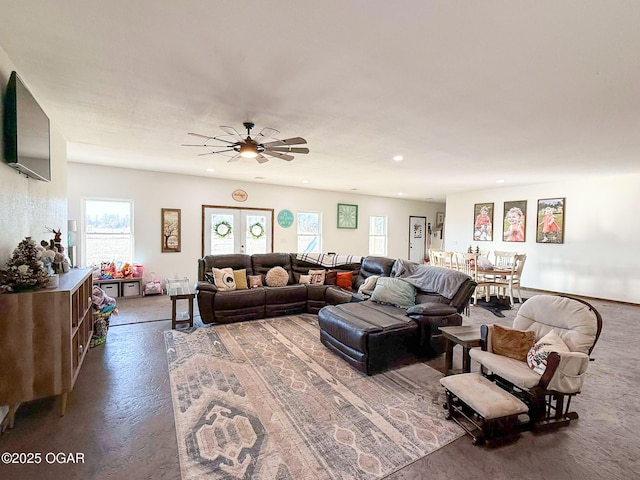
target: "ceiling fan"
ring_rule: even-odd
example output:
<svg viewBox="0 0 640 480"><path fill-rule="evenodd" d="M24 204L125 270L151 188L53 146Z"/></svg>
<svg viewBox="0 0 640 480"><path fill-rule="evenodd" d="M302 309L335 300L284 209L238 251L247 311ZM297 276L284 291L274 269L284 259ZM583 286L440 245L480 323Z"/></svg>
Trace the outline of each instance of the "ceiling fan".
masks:
<svg viewBox="0 0 640 480"><path fill-rule="evenodd" d="M209 152L198 154L198 156L220 154L230 157L229 162L233 162L243 158L254 158L260 163L266 163L272 157L290 161L294 159L293 153L302 154L308 154L310 149L303 147L294 147L290 145L299 145L307 143L305 139L297 137L280 140L274 137L280 131L267 127L263 128L257 135L251 138L251 130L255 125L251 122L244 122L243 124L247 131L246 138L241 135L235 128L228 126L219 127L227 134L216 136L210 136L189 132L189 135L206 139L202 144L183 144L183 146L194 146L207 148Z"/></svg>

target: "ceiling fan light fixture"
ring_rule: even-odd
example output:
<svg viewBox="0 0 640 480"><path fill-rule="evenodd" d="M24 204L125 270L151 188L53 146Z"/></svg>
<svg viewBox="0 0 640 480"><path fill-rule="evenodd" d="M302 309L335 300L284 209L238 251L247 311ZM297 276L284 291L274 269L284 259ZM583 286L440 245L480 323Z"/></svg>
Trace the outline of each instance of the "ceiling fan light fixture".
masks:
<svg viewBox="0 0 640 480"><path fill-rule="evenodd" d="M241 144L239 152L241 157L246 158L255 158L258 156L258 152L256 148L252 145L246 144Z"/></svg>

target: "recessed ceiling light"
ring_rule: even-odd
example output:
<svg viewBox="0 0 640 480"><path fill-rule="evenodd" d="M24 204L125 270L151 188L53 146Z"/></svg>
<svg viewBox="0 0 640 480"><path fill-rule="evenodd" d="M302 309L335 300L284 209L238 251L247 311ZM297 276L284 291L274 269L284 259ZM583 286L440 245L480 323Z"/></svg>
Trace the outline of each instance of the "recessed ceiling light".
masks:
<svg viewBox="0 0 640 480"><path fill-rule="evenodd" d="M499 179L495 182L500 184L502 183L505 183L505 180L503 179Z"/></svg>
<svg viewBox="0 0 640 480"><path fill-rule="evenodd" d="M403 156L401 155L395 155L393 158L394 161L401 161L403 160Z"/></svg>
<svg viewBox="0 0 640 480"><path fill-rule="evenodd" d="M398 196L402 196L403 194L403 192L398 192L397 194Z"/></svg>
<svg viewBox="0 0 640 480"><path fill-rule="evenodd" d="M301 182L304 184L308 184L309 182L310 181L306 179Z"/></svg>
<svg viewBox="0 0 640 480"><path fill-rule="evenodd" d="M209 172L215 172L215 169L211 168L207 168L206 171Z"/></svg>

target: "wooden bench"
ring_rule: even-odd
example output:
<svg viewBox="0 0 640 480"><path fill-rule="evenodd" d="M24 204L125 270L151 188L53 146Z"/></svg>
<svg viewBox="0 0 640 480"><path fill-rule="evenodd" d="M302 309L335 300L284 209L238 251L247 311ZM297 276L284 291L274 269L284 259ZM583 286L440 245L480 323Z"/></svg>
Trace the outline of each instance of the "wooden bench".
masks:
<svg viewBox="0 0 640 480"><path fill-rule="evenodd" d="M447 419L452 419L466 431L473 439L473 445L480 444L486 441L488 445L496 444L515 440L519 437L518 415L528 413L527 405L492 382L479 373L467 373L444 377L439 381L445 388L447 399Z"/></svg>

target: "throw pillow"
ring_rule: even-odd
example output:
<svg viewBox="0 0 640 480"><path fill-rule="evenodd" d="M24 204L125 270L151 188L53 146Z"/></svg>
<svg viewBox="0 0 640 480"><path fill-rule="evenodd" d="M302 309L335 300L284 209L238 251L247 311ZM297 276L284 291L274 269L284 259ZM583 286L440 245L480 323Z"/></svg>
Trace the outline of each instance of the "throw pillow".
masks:
<svg viewBox="0 0 640 480"><path fill-rule="evenodd" d="M310 275L304 275L304 274L299 276L299 284L310 284L312 276Z"/></svg>
<svg viewBox="0 0 640 480"><path fill-rule="evenodd" d="M537 341L529 351L527 355L527 365L537 373L541 375L545 372L547 365L547 358L551 352L569 352L570 350L559 335L553 330L552 330Z"/></svg>
<svg viewBox="0 0 640 480"><path fill-rule="evenodd" d="M494 353L521 361L526 362L528 353L535 342L535 331L523 331L494 324L492 327L491 344Z"/></svg>
<svg viewBox="0 0 640 480"><path fill-rule="evenodd" d="M253 289L254 288L262 287L263 285L263 276L261 275L250 275L249 277L248 275L249 284L249 288Z"/></svg>
<svg viewBox="0 0 640 480"><path fill-rule="evenodd" d="M273 287L277 287L286 286L289 280L289 274L283 267L277 266L271 268L267 273L265 279L267 286Z"/></svg>
<svg viewBox="0 0 640 480"><path fill-rule="evenodd" d="M234 270L233 273L236 285L236 289L240 290L243 289L247 289L248 287L247 280L246 269L241 269L239 270Z"/></svg>
<svg viewBox="0 0 640 480"><path fill-rule="evenodd" d="M325 276L326 272L324 269L318 270L310 269L309 271L309 275L311 275L311 284L320 284L320 285L324 284Z"/></svg>
<svg viewBox="0 0 640 480"><path fill-rule="evenodd" d="M325 278L325 282L323 282L327 285L336 285L337 277L337 271L335 270L328 270L326 273Z"/></svg>
<svg viewBox="0 0 640 480"><path fill-rule="evenodd" d="M336 285L341 288L350 291L352 290L353 278L353 272L349 271L350 272L341 272L337 272Z"/></svg>
<svg viewBox="0 0 640 480"><path fill-rule="evenodd" d="M358 290L358 293L362 293L364 291L369 291L374 289L377 281L379 277L378 275L372 275L368 277L364 280L364 281L360 286Z"/></svg>
<svg viewBox="0 0 640 480"><path fill-rule="evenodd" d="M381 277L377 280L375 288L370 299L372 301L394 305L403 308L409 308L415 304L416 287L401 279L389 277Z"/></svg>
<svg viewBox="0 0 640 480"><path fill-rule="evenodd" d="M225 268L221 269L213 268L213 272L215 281L215 285L219 291L231 291L236 289L236 286L233 271L231 268Z"/></svg>

